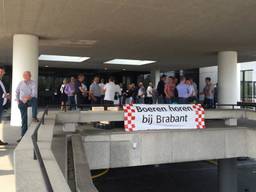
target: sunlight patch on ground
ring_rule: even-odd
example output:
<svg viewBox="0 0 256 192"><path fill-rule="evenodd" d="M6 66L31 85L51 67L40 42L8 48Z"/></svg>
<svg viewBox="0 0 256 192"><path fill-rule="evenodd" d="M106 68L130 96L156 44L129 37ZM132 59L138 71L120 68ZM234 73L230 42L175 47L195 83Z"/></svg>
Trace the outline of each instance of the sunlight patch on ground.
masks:
<svg viewBox="0 0 256 192"><path fill-rule="evenodd" d="M1 147L0 150L0 191L9 192L15 192L15 181L13 165L13 153L14 149L13 147L9 147L5 148Z"/></svg>

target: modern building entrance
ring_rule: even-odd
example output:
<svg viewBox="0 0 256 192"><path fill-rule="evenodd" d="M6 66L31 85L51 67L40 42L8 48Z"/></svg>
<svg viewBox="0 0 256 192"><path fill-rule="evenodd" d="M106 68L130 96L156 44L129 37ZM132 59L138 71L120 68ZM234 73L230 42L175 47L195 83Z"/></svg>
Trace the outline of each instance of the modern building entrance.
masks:
<svg viewBox="0 0 256 192"><path fill-rule="evenodd" d="M107 0L0 0L0 64L6 68L6 74L0 82L3 93L0 98L3 103L8 97L9 101L5 108L6 124L0 127L1 140L7 140L15 145L15 171L17 192L52 191L78 191L84 187L93 192L99 190L105 183L93 182L90 170L125 168L140 166L157 166L169 168L167 164L190 162L199 162L198 166L204 166L204 161L214 160L216 172L216 180L218 184L215 190L221 192L239 192L237 159L250 158L247 163L256 163L255 126L250 123L256 120L255 107L255 79L251 71L254 67L249 68L241 63L256 61L256 49L255 0L230 0L216 1L194 0L189 1L169 0L146 1L146 0L123 1ZM148 129L142 130L132 122L138 119L131 107L135 105L189 105L193 109L192 118L183 118L189 120L193 123L169 130L170 122L160 123L163 129L155 130ZM86 90L92 82L94 75L109 81L108 86L99 86L96 78L90 90ZM64 78L70 79L67 90L60 97L60 87ZM69 110L60 110L60 98L68 102ZM84 110L80 99L84 100L90 100L90 110ZM39 105L39 119L34 116ZM85 76L85 80L76 77L81 73ZM128 104L128 109L123 111L122 104ZM22 124L24 134L19 138ZM120 95L125 96L120 103ZM138 192L148 190L138 188ZM130 110L129 117L124 115ZM251 188L244 186L243 191ZM103 127L104 122L110 127ZM192 124L194 129L187 129Z"/></svg>

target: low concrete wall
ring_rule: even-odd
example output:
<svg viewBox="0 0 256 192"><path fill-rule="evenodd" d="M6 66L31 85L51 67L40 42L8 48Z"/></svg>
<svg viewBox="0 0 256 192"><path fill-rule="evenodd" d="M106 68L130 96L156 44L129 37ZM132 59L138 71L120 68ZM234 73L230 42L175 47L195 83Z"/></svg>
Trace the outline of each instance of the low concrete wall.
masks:
<svg viewBox="0 0 256 192"><path fill-rule="evenodd" d="M33 146L31 136L37 124L32 122L28 131L19 144L16 148L14 154L15 167L16 189L17 192L40 192L47 191L45 185L41 172L38 161L33 159ZM55 123L55 119L56 115L54 112L50 112L48 116L46 116L45 123L39 130L38 144L40 149L41 154L45 164L46 169L54 191L71 192L61 171L56 161L51 149L52 134Z"/></svg>
<svg viewBox="0 0 256 192"><path fill-rule="evenodd" d="M128 133L107 133L96 135L87 134L84 138L84 146L86 150L89 163L91 169L113 168L120 167L139 166L144 165L193 161L215 159L221 159L239 157L255 157L256 153L256 140L253 141L254 136L256 136L256 130L234 127L236 128L213 128L201 130L172 130L150 131L144 131Z"/></svg>

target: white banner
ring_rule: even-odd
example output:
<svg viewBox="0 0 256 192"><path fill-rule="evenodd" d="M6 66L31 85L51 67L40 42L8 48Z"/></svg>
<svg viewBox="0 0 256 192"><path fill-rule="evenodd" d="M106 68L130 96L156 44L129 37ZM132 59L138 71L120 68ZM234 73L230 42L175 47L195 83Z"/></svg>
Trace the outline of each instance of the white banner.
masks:
<svg viewBox="0 0 256 192"><path fill-rule="evenodd" d="M145 104L134 104L132 105L126 105L122 108L124 108L124 122L125 130L128 131L149 130L170 129L201 129L205 128L204 114L205 114L204 108L199 104L184 105L162 104L149 105Z"/></svg>

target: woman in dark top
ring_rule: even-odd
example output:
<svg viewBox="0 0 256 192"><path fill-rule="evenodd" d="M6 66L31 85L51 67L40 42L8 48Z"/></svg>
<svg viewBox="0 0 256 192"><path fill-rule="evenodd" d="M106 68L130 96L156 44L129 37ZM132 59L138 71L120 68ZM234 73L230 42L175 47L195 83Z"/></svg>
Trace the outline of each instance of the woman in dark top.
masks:
<svg viewBox="0 0 256 192"><path fill-rule="evenodd" d="M61 109L62 111L66 111L66 106L67 98L68 98L64 90L65 90L66 85L67 83L67 79L65 79L64 78L63 83L60 88L60 90L61 96L60 94Z"/></svg>

